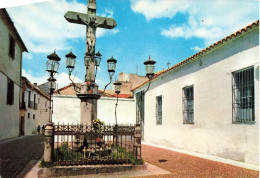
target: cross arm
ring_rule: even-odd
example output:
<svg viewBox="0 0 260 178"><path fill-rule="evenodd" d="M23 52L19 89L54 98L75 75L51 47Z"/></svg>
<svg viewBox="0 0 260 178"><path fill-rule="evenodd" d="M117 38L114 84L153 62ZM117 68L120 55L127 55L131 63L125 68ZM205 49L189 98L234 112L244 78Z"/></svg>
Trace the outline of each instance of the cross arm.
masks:
<svg viewBox="0 0 260 178"><path fill-rule="evenodd" d="M67 21L73 23L86 25L86 23L90 22L90 18L88 14L85 14L76 12L68 11L64 16ZM109 29L112 29L117 25L115 20L111 18L102 17L96 16L95 23L97 26L97 27Z"/></svg>

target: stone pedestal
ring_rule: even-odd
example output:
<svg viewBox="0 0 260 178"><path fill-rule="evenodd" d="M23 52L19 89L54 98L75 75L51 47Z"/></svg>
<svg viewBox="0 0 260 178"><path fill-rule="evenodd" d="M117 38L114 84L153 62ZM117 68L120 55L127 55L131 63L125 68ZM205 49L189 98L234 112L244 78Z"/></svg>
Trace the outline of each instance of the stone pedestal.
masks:
<svg viewBox="0 0 260 178"><path fill-rule="evenodd" d="M53 157L54 143L54 130L53 123L48 123L45 128L45 133L44 150L44 161L47 162L51 162L53 161Z"/></svg>
<svg viewBox="0 0 260 178"><path fill-rule="evenodd" d="M80 94L77 94L77 97L81 100L80 107L80 124L87 125L92 125L92 121L97 118L97 100L100 99L101 95L99 93L98 89L98 85L94 83L89 85L85 83L81 84L81 90Z"/></svg>
<svg viewBox="0 0 260 178"><path fill-rule="evenodd" d="M134 145L134 149L136 157L136 159L141 159L141 136L142 130L140 126L140 124L136 124L134 135L134 142L135 140Z"/></svg>

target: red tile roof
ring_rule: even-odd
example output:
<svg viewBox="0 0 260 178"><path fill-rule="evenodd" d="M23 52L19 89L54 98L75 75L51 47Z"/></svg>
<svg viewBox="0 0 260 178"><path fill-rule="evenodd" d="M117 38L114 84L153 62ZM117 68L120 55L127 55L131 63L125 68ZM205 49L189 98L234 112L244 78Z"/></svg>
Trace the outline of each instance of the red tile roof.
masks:
<svg viewBox="0 0 260 178"><path fill-rule="evenodd" d="M72 90L68 90L65 95L76 95L76 93L73 88L73 86L74 85L70 84L66 86L61 88L54 91L54 94L59 94L63 91L70 88L71 86ZM103 90L98 90L102 95L104 97L111 97L113 98L118 96L116 95L114 90L106 90L103 94ZM125 93L123 92L117 97L122 98L132 98L133 96L133 94L129 92ZM75 85L79 87L80 87L81 84L77 83Z"/></svg>
<svg viewBox="0 0 260 178"><path fill-rule="evenodd" d="M169 71L177 68L187 64L193 60L197 58L196 57L203 55L207 52L223 43L227 42L227 41L236 37L247 31L252 28L255 27L259 26L259 20L256 21L249 25L230 35L209 46L195 54L179 63L171 67L166 70L163 70L156 73L155 74L152 80L156 80L155 79ZM136 87L131 91L133 91L141 87L149 82L150 81L147 81Z"/></svg>

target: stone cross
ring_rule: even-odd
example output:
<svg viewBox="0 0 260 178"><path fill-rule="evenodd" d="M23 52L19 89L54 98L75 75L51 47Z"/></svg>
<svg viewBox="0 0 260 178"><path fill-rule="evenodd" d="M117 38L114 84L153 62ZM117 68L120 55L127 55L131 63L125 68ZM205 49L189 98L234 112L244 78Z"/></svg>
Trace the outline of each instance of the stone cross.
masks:
<svg viewBox="0 0 260 178"><path fill-rule="evenodd" d="M69 22L79 24L86 25L86 57L90 57L91 61L89 65L89 68L87 68L86 73L85 81L95 82L94 79L95 78L94 74L95 70L94 61L95 52L96 34L96 30L99 26L99 28L112 29L117 25L114 19L104 17L96 16L96 0L88 0L87 7L87 14L69 11L64 15L65 19Z"/></svg>
<svg viewBox="0 0 260 178"><path fill-rule="evenodd" d="M76 96L81 99L80 110L80 123L86 125L93 125L92 121L97 118L97 101L100 97L98 90L98 86L95 82L95 55L96 33L96 29L98 28L113 29L117 25L114 19L110 18L96 16L96 0L88 0L87 7L87 14L76 12L68 11L64 16L67 21L71 23L81 24L82 25L86 25L86 50L85 59L89 59L89 63L86 67L85 82L81 84L80 89L81 87L80 93Z"/></svg>

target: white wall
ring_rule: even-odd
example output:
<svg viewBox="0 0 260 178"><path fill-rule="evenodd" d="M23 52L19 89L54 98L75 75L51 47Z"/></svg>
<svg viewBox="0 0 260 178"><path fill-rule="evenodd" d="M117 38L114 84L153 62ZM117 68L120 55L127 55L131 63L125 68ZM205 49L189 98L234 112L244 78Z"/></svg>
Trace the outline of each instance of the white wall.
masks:
<svg viewBox="0 0 260 178"><path fill-rule="evenodd" d="M41 127L47 124L49 120L49 100L45 97L35 92L34 92L36 95L36 103L38 103L38 107L37 109L31 108L28 107L28 100L27 98L26 101L26 109L25 116L24 121L25 119L25 125L24 129L25 135L35 134L37 131L38 124ZM31 92L34 91L27 88L27 89L26 93L27 92L30 90ZM33 101L33 95L31 95L31 101ZM30 113L30 118L28 118L28 113ZM35 119L33 119L33 114L35 114ZM38 102L38 98L40 98L40 102ZM47 102L47 105L44 104ZM28 95L26 95L27 97L28 98Z"/></svg>
<svg viewBox="0 0 260 178"><path fill-rule="evenodd" d="M64 95L54 95L53 98L54 111L53 116L53 122L54 120L55 124L59 123L57 122L66 124L71 123L79 123L80 121L80 98L79 100L76 96ZM118 124L134 124L135 122L135 103L133 99L123 99L119 98L119 100L117 108L117 112ZM98 100L98 106L97 111L98 109L97 117L103 121L107 124L111 124L115 123L115 113L114 115L115 108L116 98L112 98L102 97L102 98Z"/></svg>
<svg viewBox="0 0 260 178"><path fill-rule="evenodd" d="M202 66L198 60L166 75L155 80L148 91L145 96L145 115L144 140L151 143L207 154L254 164L259 164L259 91L259 27L258 29L236 39L201 57ZM255 73L255 124L232 124L232 72L254 65ZM182 88L190 85L194 85L194 125L187 124L183 124L182 92ZM156 103L156 96L162 95L162 125L156 125L156 117L155 113ZM147 85L135 91L135 93L147 87Z"/></svg>
<svg viewBox="0 0 260 178"><path fill-rule="evenodd" d="M7 77L3 74L0 71L0 140L11 138L19 136L19 95L20 87L18 86L14 83L14 104L12 105L5 104L7 103Z"/></svg>
<svg viewBox="0 0 260 178"><path fill-rule="evenodd" d="M19 99L20 85L21 69L22 51L16 40L15 42L15 56L13 60L9 55L9 37L10 33L15 39L15 34L9 30L1 18L0 19L0 75L0 130L0 140L6 139L19 136ZM6 105L7 93L7 77L14 82L14 105Z"/></svg>

